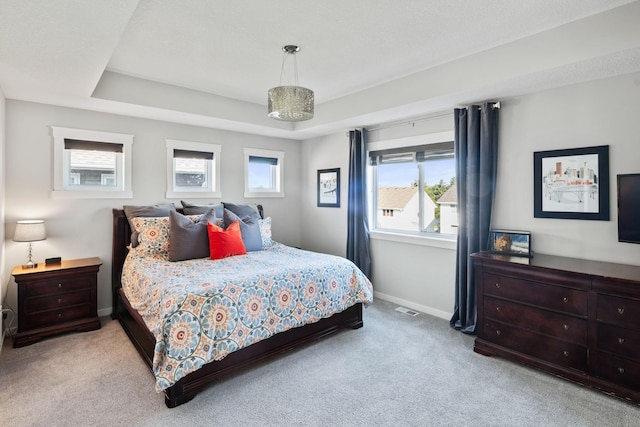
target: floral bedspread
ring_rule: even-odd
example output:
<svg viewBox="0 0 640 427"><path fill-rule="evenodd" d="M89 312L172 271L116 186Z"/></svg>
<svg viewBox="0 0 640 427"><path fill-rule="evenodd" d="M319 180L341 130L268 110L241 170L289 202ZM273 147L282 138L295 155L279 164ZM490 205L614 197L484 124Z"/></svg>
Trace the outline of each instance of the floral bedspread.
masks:
<svg viewBox="0 0 640 427"><path fill-rule="evenodd" d="M124 264L122 282L125 294L133 307L140 313L156 340L153 362L153 369L158 392L168 388L184 376L211 361L222 359L230 353L283 331L328 317L357 303L370 303L373 298L373 290L370 282L354 264L344 258L300 250L277 243L269 249L217 260L201 259L171 262L161 255L139 257L132 248Z"/></svg>

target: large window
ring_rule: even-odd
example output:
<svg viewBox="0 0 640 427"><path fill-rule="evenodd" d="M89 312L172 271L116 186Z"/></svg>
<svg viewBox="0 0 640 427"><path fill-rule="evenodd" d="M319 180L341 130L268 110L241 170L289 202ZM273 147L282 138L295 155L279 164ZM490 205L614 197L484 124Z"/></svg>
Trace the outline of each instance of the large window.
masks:
<svg viewBox="0 0 640 427"><path fill-rule="evenodd" d="M455 180L455 162L453 141L445 141L427 144L374 149L369 152L369 156L372 174L373 229L415 234L422 233L437 233L441 235L457 235L457 198Z"/></svg>
<svg viewBox="0 0 640 427"><path fill-rule="evenodd" d="M54 141L54 175L53 196L67 198L131 198L131 163L130 154L134 136L113 133L56 127L52 127L52 133Z"/></svg>
<svg viewBox="0 0 640 427"><path fill-rule="evenodd" d="M282 181L283 171L284 152L277 151L245 148L245 190L244 197L284 197L284 193Z"/></svg>
<svg viewBox="0 0 640 427"><path fill-rule="evenodd" d="M220 163L221 145L212 144L166 139L167 153L167 198L196 197L221 197L220 182Z"/></svg>

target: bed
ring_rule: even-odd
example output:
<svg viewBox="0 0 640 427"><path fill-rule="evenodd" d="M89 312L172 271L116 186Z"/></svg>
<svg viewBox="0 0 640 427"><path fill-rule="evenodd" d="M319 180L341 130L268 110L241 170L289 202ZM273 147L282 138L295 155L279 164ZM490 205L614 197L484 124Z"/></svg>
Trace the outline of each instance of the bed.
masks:
<svg viewBox="0 0 640 427"><path fill-rule="evenodd" d="M171 262L158 255L140 256L131 248L131 226L122 209L113 209L113 255L112 264L113 318L118 320L156 379L156 390L164 393L166 406L171 408L189 401L204 387L222 376L258 363L274 355L343 329L363 327L363 305L372 301L373 293L371 283L353 264L339 257L302 251L275 242L267 249L218 260L199 259ZM298 300L295 304L277 305L291 297L294 292ZM287 290L287 283L295 283L298 291ZM249 307L259 307L258 311L251 313ZM316 292L310 295L305 289L311 289ZM274 302L275 294L281 299Z"/></svg>

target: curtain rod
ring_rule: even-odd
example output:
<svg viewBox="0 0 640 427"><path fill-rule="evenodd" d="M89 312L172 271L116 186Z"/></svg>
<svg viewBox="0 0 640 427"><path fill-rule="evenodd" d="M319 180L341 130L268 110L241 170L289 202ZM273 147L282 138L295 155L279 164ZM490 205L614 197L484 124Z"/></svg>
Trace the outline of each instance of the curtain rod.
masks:
<svg viewBox="0 0 640 427"><path fill-rule="evenodd" d="M401 126L405 126L410 125L413 127L417 123L425 121L447 117L453 117L453 112L448 112L442 114L425 117L419 119L400 122L390 124L386 125L380 125L374 128L365 128L365 132L370 132L392 128ZM492 108L500 108L501 106L500 101L492 103ZM346 132L347 137L350 132ZM467 106L462 108L468 108Z"/></svg>

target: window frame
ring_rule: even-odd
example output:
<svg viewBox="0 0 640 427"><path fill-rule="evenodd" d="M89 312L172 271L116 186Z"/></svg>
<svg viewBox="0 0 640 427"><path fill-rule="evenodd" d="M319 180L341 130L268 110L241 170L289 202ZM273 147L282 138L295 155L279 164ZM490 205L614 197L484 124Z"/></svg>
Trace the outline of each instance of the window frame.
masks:
<svg viewBox="0 0 640 427"><path fill-rule="evenodd" d="M133 197L131 176L132 164L131 154L134 135L91 130L51 126L51 130L53 141L53 167L54 171L53 188L50 195L55 199L108 199L129 198ZM116 175L116 186L80 186L76 188L72 188L65 184L68 180L64 177L71 178L69 154L65 152L65 139L95 142L103 144L116 144L122 146L122 154L117 156Z"/></svg>
<svg viewBox="0 0 640 427"><path fill-rule="evenodd" d="M384 240L388 240L447 248L451 249L451 244L455 245L458 236L454 234L445 234L426 231L411 231L396 229L377 228L377 199L378 187L376 166L372 166L368 161L367 170L367 181L369 197L369 216L372 220L370 225L372 237ZM409 150L422 146L453 142L455 136L453 131L446 131L437 133L427 134L397 139L372 142L367 144L367 160L371 152L382 150L399 150L405 148ZM417 177L421 188L424 181L424 171L423 162L418 162L418 168ZM419 222L421 230L425 227L422 208L419 212ZM423 187L419 194L419 205L422 206L426 194Z"/></svg>
<svg viewBox="0 0 640 427"><path fill-rule="evenodd" d="M222 198L221 185L221 173L220 169L222 145L217 144L170 139L165 139L166 148L167 170L167 186L166 199L193 198ZM201 191L186 187L180 187L175 184L175 163L174 150L178 150L211 153L214 157L208 164L208 171L207 176L209 188Z"/></svg>
<svg viewBox="0 0 640 427"><path fill-rule="evenodd" d="M284 157L285 153L281 151L260 149L250 148L244 148L244 198L277 198L285 196L284 189ZM274 170L274 176L272 177L275 182L275 189L269 189L261 190L257 188L249 188L249 167L250 157L260 157L273 159L277 159L277 165Z"/></svg>

